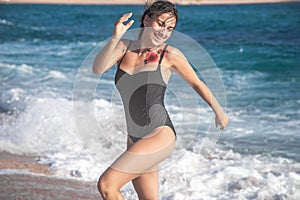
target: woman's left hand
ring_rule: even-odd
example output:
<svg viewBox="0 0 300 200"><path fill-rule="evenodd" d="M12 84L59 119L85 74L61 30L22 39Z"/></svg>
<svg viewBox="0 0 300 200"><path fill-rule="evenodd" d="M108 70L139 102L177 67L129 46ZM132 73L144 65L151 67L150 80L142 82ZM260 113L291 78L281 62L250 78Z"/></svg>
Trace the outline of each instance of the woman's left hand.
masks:
<svg viewBox="0 0 300 200"><path fill-rule="evenodd" d="M130 20L127 24L122 24L127 21L128 21L128 20L132 15L132 13L127 13L125 14L115 22L114 26L114 30L113 34L116 35L121 35L125 34L125 33L130 27L134 22L134 20Z"/></svg>
<svg viewBox="0 0 300 200"><path fill-rule="evenodd" d="M224 114L220 116L221 115L216 115L215 119L215 123L216 127L220 126L220 129L223 130L224 130L227 125L229 120L227 115L224 113Z"/></svg>

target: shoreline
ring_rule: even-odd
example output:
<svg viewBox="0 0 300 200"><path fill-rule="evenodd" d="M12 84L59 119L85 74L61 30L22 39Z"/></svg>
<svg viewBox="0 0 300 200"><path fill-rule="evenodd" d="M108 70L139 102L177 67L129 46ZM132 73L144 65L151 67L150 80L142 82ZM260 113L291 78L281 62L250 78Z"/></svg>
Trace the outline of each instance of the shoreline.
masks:
<svg viewBox="0 0 300 200"><path fill-rule="evenodd" d="M0 171L3 170L23 170L27 171L31 173L43 175L53 175L54 173L55 172L49 170L50 165L46 164L39 164L38 161L39 161L41 157L40 156L28 155L23 155L15 154L5 151L0 151Z"/></svg>
<svg viewBox="0 0 300 200"><path fill-rule="evenodd" d="M124 0L120 1L112 0L0 0L0 4L54 4L62 4L95 5L144 5L145 0ZM300 2L299 0L176 0L171 2L174 2L178 5L216 5L237 4L256 4L277 3L283 3Z"/></svg>
<svg viewBox="0 0 300 200"><path fill-rule="evenodd" d="M61 178L54 175L54 172L49 170L50 165L46 164L39 164L38 160L42 157L33 155L23 155L10 153L6 151L0 151L0 199L63 199L67 200L80 199L102 199L97 191L96 182L88 181L77 179Z"/></svg>

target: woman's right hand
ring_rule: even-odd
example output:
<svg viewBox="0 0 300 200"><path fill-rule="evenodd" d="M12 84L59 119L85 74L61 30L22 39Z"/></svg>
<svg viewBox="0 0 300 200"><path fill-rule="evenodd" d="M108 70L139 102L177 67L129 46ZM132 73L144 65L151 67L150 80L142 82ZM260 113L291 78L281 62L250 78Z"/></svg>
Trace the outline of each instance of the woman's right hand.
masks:
<svg viewBox="0 0 300 200"><path fill-rule="evenodd" d="M227 125L229 120L227 115L224 113L220 116L221 115L216 115L215 118L215 123L216 127L220 126L220 129L223 130L224 130Z"/></svg>
<svg viewBox="0 0 300 200"><path fill-rule="evenodd" d="M114 26L114 30L113 34L116 36L121 36L126 33L126 32L134 22L134 20L130 20L126 25L122 23L129 20L128 19L132 16L132 13L128 13L126 14L125 14L119 19L115 22Z"/></svg>

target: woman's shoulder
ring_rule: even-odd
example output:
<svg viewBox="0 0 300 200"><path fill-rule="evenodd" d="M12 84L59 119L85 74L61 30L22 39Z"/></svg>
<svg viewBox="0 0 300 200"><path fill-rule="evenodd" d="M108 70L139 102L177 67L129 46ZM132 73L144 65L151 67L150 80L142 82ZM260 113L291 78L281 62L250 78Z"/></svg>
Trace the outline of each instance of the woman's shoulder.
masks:
<svg viewBox="0 0 300 200"><path fill-rule="evenodd" d="M167 50L169 59L170 59L176 62L179 59L183 59L187 60L186 59L183 53L182 52L182 51L175 47L170 45L168 45L166 49Z"/></svg>
<svg viewBox="0 0 300 200"><path fill-rule="evenodd" d="M167 44L166 43L167 47L166 49L170 52L177 53L181 53L182 55L182 52L177 48L171 45Z"/></svg>

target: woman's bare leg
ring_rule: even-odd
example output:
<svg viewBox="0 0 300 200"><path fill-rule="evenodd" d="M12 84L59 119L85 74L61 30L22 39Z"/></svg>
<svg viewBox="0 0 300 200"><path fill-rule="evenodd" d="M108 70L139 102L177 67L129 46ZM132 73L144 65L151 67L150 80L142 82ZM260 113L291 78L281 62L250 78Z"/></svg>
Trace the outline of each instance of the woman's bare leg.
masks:
<svg viewBox="0 0 300 200"><path fill-rule="evenodd" d="M145 173L138 177L132 180L132 182L136 191L138 195L139 199L144 200L158 200L159 198L158 176L158 172L156 169L156 171Z"/></svg>
<svg viewBox="0 0 300 200"><path fill-rule="evenodd" d="M138 195L139 199L148 199L155 200L159 198L159 194L158 189L159 191L158 182L158 166L154 166L154 167L152 171L153 172L145 173L132 180L133 185ZM128 148L133 144L134 144L130 138L128 136L127 147Z"/></svg>
<svg viewBox="0 0 300 200"><path fill-rule="evenodd" d="M121 187L131 180L135 179L134 185L137 190L140 199L145 199L146 195L151 194L150 187L154 194L158 193L158 173L157 169L152 168L169 156L174 148L175 140L175 136L171 128L167 127L161 127L153 132L150 137L143 138L133 144L113 163L111 167L106 170L101 176L98 183L99 190L104 200L115 200L124 199L120 192ZM139 180L135 178L141 177ZM145 186L146 183L148 187Z"/></svg>
<svg viewBox="0 0 300 200"><path fill-rule="evenodd" d="M131 180L133 178L139 174L135 175L119 171L112 168L108 168L100 177L98 183L98 189L101 195L104 200L124 200L124 198L121 193L120 191L121 187Z"/></svg>

